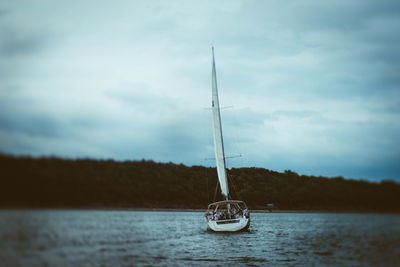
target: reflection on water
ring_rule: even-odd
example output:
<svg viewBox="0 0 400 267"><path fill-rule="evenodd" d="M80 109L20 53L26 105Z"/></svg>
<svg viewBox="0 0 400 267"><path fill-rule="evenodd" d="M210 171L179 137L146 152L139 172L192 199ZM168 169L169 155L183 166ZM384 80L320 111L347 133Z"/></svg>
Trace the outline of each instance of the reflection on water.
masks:
<svg viewBox="0 0 400 267"><path fill-rule="evenodd" d="M347 266L358 265L375 265L400 266L400 215L348 214L280 214L276 213L252 214L252 223L248 232L232 234L226 233L215 234L207 231L203 213L193 212L160 212L44 210L42 211L0 211L0 262L2 266L28 266L47 265L70 266L74 264L94 266L103 265L109 266L126 265L169 265L174 264L183 265L220 266L228 264L237 265L343 265Z"/></svg>

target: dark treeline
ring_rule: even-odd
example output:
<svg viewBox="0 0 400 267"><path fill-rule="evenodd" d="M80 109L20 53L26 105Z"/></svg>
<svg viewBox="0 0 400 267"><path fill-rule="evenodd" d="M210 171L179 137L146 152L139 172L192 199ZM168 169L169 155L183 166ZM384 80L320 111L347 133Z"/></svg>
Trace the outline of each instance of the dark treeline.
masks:
<svg viewBox="0 0 400 267"><path fill-rule="evenodd" d="M152 161L134 161L118 162L111 160L102 161L85 159L73 160L50 158L13 157L0 155L0 169L2 174L0 180L0 207L98 207L121 208L205 208L211 201L221 199L219 189L215 195L217 180L215 168L209 168L197 166L191 167L169 163L156 163ZM318 210L335 211L367 211L400 212L400 184L389 181L385 181L378 184L364 181L346 180L342 178L328 178L299 175L290 171L281 173L259 168L233 168L228 171L230 187L232 198L244 200L251 209L265 209L267 203L272 203L280 209Z"/></svg>

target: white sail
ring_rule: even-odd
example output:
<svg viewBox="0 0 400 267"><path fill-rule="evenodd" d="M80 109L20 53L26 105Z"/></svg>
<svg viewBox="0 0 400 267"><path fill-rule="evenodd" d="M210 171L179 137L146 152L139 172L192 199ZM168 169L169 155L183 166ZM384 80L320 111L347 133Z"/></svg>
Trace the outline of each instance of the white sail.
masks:
<svg viewBox="0 0 400 267"><path fill-rule="evenodd" d="M213 128L214 144L217 172L222 194L228 199L229 192L227 180L226 168L224 150L222 132L221 122L219 101L218 96L217 81L215 64L214 53L214 48L212 48L213 59L212 72L212 102L213 124Z"/></svg>

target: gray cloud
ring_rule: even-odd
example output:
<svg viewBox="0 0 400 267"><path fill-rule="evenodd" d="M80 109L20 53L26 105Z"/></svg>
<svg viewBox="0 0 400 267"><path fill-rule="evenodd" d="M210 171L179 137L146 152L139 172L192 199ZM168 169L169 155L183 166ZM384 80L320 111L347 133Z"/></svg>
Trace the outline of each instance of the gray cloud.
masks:
<svg viewBox="0 0 400 267"><path fill-rule="evenodd" d="M400 109L399 48L400 4L396 1L362 1L342 2L298 1L284 2L238 1L190 3L183 1L168 2L150 1L144 3L127 1L110 4L105 1L96 2L96 7L90 2L58 3L21 1L0 4L0 70L0 151L13 154L49 155L126 159L150 158L155 160L198 165L214 165L204 159L213 155L211 117L207 109L210 99L210 45L215 44L219 86L222 106L235 106L221 114L227 154L244 154L242 159L229 161L229 166L254 166L277 170L291 169L306 174L372 179L400 179L399 160Z"/></svg>
<svg viewBox="0 0 400 267"><path fill-rule="evenodd" d="M48 137L65 137L63 130L62 124L56 119L38 115L26 114L14 114L4 113L0 115L0 124L2 130L11 134L18 133L23 133L27 135L35 136Z"/></svg>
<svg viewBox="0 0 400 267"><path fill-rule="evenodd" d="M0 42L0 52L2 57L6 57L21 56L28 54L33 54L41 52L44 48L46 41L43 36L31 35L21 36L18 34L16 29L4 29L0 31L2 38Z"/></svg>
<svg viewBox="0 0 400 267"><path fill-rule="evenodd" d="M9 14L10 13L6 11L8 10L3 9L0 9L0 17L3 17Z"/></svg>

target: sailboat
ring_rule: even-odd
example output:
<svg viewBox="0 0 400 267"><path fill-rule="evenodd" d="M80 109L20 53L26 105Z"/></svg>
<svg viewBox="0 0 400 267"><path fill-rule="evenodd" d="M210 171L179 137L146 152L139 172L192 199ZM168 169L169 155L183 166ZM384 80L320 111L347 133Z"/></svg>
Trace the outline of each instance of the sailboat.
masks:
<svg viewBox="0 0 400 267"><path fill-rule="evenodd" d="M250 215L246 203L243 201L230 199L227 175L223 140L222 131L220 110L218 94L216 71L214 52L214 47L212 47L212 105L211 105L213 121L214 150L215 154L217 172L221 193L225 199L225 200L212 203L208 205L208 209L205 214L206 221L210 229L217 232L234 232L248 229L250 222Z"/></svg>

